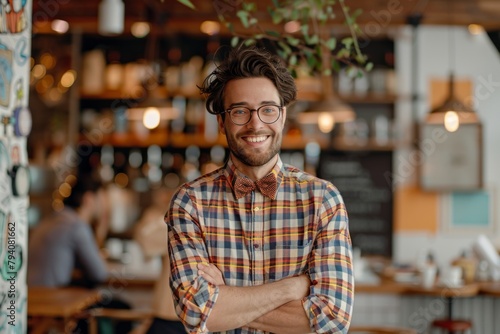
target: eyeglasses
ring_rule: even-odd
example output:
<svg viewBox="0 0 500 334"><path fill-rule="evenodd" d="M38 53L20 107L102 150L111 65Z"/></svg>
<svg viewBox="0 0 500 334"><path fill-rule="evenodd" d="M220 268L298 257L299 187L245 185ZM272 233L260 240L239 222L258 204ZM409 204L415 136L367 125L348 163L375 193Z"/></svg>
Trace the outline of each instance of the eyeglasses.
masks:
<svg viewBox="0 0 500 334"><path fill-rule="evenodd" d="M229 114L231 121L236 125L244 125L250 122L252 116L252 112L256 111L259 119L264 123L269 124L275 123L279 118L282 111L282 107L275 105L263 105L256 109L252 109L245 107L236 107L228 109L225 112Z"/></svg>

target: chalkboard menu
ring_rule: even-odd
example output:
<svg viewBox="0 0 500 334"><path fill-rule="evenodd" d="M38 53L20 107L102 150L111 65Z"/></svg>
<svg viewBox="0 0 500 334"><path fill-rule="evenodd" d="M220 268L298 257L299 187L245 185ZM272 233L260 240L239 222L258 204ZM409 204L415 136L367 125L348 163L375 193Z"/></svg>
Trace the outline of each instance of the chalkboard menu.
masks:
<svg viewBox="0 0 500 334"><path fill-rule="evenodd" d="M318 171L318 176L332 182L339 190L345 202L349 217L349 224L353 247L360 247L362 255L380 255L392 258L393 211L392 178L388 177L392 174L392 152L346 152L328 151L321 154Z"/></svg>

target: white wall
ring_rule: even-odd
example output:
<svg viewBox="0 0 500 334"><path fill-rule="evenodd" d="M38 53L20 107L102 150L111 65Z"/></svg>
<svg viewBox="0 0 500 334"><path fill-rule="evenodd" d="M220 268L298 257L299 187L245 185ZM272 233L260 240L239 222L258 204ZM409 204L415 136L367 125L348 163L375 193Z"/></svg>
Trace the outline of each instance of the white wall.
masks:
<svg viewBox="0 0 500 334"><path fill-rule="evenodd" d="M495 201L497 207L494 214L495 232L488 235L496 246L500 246L500 99L500 54L485 34L477 36L470 35L466 27L422 26L418 28L417 90L419 99L417 110L419 120L421 120L429 110L429 85L431 78L446 79L452 69L457 79L468 79L473 82L474 94L473 98L476 104L476 110L483 123L484 175L485 187L496 190L497 194ZM420 251L427 248L436 250L438 263L446 264L462 250L471 244L477 238L477 233L459 234L444 231L440 225L436 234L425 231L419 232L399 232L394 237L394 260L399 261L410 261L415 260ZM394 170L401 168L401 162L412 150L410 143L413 116L410 96L412 84L412 28L404 27L398 34L396 41L396 65L398 76L398 86L402 97L396 107L396 119L403 138L406 142L406 146L396 152ZM398 180L397 187L417 184L417 170ZM451 69L449 50L451 39L456 53L452 57L455 64ZM444 224L441 215L446 214L444 206L440 205L440 216L437 224ZM448 194L444 193L439 195L441 201L445 200Z"/></svg>

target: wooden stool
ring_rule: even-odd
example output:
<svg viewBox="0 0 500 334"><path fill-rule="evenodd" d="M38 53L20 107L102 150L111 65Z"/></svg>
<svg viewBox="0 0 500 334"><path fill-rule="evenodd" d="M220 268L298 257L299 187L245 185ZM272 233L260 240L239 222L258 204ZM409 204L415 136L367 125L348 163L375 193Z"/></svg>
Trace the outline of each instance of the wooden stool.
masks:
<svg viewBox="0 0 500 334"><path fill-rule="evenodd" d="M363 334L418 334L415 330L408 328L389 327L377 326L351 326L350 330L349 328L349 333L356 334L356 333Z"/></svg>
<svg viewBox="0 0 500 334"><path fill-rule="evenodd" d="M465 333L465 331L473 329L472 328L472 322L467 320L455 319L451 320L449 319L437 319L432 322L432 329L436 328L444 330L448 332L449 333Z"/></svg>

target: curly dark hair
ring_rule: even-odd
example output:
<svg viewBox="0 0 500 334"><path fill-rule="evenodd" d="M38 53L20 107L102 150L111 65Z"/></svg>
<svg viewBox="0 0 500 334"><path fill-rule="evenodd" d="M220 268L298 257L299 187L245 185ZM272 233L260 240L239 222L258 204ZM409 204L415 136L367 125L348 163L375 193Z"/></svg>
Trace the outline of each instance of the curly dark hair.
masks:
<svg viewBox="0 0 500 334"><path fill-rule="evenodd" d="M296 99L297 89L293 78L281 58L263 49L255 47L240 47L232 50L224 61L222 61L212 73L207 76L202 85L198 87L203 95L206 96L206 108L210 114L223 114L225 109L224 104L224 93L226 84L231 80L245 78L264 77L270 79L277 89L280 96L280 102L282 106L286 106Z"/></svg>

